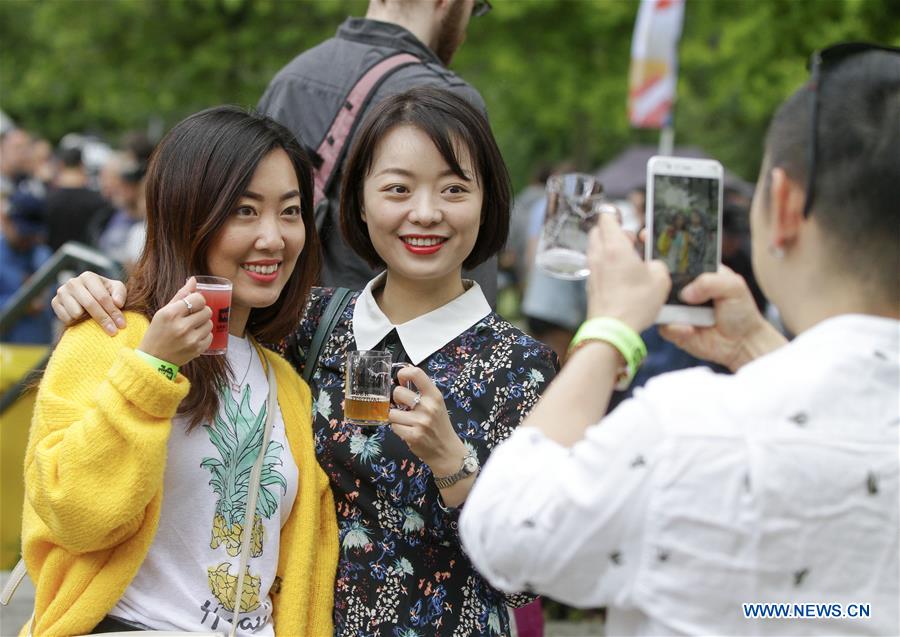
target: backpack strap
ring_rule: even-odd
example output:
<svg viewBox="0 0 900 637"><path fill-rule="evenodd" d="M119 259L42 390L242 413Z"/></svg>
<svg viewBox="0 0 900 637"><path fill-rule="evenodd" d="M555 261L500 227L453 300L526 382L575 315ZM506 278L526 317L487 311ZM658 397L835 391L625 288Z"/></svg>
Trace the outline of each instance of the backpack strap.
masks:
<svg viewBox="0 0 900 637"><path fill-rule="evenodd" d="M303 378L309 384L317 366L321 351L325 342L348 304L353 293L351 289L339 287L335 291L319 321L318 326L313 336L304 366Z"/></svg>
<svg viewBox="0 0 900 637"><path fill-rule="evenodd" d="M316 152L321 162L314 175L315 190L314 195L314 205L318 206L330 187L343 155L346 143L353 131L359 114L363 111L377 88L390 73L406 65L421 63L420 59L410 53L400 53L386 57L378 62L362 75L350 91L319 146Z"/></svg>

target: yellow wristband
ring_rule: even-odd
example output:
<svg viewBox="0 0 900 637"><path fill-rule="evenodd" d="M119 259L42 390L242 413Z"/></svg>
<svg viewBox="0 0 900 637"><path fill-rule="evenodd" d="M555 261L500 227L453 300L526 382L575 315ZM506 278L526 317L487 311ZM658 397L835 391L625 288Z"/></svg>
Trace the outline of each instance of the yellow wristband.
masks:
<svg viewBox="0 0 900 637"><path fill-rule="evenodd" d="M135 353L141 358L153 367L161 374L170 380L174 381L180 368L176 365L155 357L140 350L136 349Z"/></svg>
<svg viewBox="0 0 900 637"><path fill-rule="evenodd" d="M618 319L604 317L588 319L581 325L571 342L569 352L573 352L579 345L585 342L597 340L607 342L620 352L624 359L626 364L617 380L616 389L623 390L627 388L647 354L646 346L639 334L626 324Z"/></svg>

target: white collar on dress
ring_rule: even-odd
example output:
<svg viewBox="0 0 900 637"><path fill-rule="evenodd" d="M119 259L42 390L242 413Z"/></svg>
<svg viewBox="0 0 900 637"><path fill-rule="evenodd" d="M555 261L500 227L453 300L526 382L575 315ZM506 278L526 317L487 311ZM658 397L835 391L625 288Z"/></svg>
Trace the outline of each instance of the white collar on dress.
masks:
<svg viewBox="0 0 900 637"><path fill-rule="evenodd" d="M374 300L373 290L383 285L387 273L381 273L369 282L360 294L353 311L353 333L358 350L368 350L376 346L392 329L396 329L401 342L411 362L416 365L448 343L489 314L491 309L478 283L466 280L463 284L468 287L464 293L443 306L400 325L393 325Z"/></svg>

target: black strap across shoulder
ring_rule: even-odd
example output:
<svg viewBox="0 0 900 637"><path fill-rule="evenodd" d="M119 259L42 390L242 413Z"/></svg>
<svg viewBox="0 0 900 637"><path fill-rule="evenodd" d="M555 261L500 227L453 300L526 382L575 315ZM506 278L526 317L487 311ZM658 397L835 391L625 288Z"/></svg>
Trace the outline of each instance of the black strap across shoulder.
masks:
<svg viewBox="0 0 900 637"><path fill-rule="evenodd" d="M325 343L350 300L353 291L347 288L339 287L334 292L320 320L311 342L304 366L303 378L309 384L317 366L321 351Z"/></svg>

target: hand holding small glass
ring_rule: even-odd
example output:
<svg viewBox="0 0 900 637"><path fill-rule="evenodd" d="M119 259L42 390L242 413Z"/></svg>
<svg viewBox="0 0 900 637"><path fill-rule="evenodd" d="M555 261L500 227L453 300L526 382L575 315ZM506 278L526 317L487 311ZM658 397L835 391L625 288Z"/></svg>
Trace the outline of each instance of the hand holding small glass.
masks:
<svg viewBox="0 0 900 637"><path fill-rule="evenodd" d="M151 319L150 324L139 345L138 349L154 357L181 367L206 351L213 339L212 313L203 295L196 291L196 280L192 276L175 295L171 301L157 311Z"/></svg>

